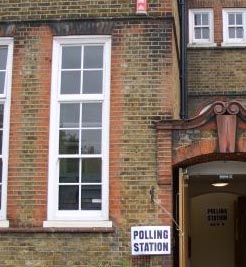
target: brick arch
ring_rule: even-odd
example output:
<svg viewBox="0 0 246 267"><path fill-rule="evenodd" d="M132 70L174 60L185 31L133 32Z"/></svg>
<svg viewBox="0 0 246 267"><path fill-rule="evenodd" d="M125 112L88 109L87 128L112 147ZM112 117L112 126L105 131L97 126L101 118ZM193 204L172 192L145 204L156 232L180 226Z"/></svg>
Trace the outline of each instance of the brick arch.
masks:
<svg viewBox="0 0 246 267"><path fill-rule="evenodd" d="M202 140L196 143L192 143L191 145L187 146L182 146L176 149L173 153L172 162L173 166L181 166L193 164L199 162L208 160L210 155L211 156L216 157L217 153L215 153L217 147L217 143L215 139L211 139L207 140Z"/></svg>
<svg viewBox="0 0 246 267"><path fill-rule="evenodd" d="M228 161L246 161L246 151L236 152L238 153L220 153L216 151L217 147L217 140L213 139L209 140L203 140L197 143L195 143L189 146L183 147L178 148L173 154L172 165L173 168L180 167L185 167L197 164L213 161L227 160ZM245 150L246 146L246 140L241 140L242 146Z"/></svg>

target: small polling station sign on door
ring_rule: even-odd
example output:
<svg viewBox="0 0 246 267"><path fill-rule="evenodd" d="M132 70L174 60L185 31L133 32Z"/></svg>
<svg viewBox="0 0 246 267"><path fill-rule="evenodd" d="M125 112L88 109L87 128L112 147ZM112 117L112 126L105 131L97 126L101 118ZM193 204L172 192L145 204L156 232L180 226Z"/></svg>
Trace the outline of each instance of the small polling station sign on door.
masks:
<svg viewBox="0 0 246 267"><path fill-rule="evenodd" d="M171 241L170 226L141 226L137 227L132 227L131 230L131 241L132 255L153 255L170 254L171 252Z"/></svg>

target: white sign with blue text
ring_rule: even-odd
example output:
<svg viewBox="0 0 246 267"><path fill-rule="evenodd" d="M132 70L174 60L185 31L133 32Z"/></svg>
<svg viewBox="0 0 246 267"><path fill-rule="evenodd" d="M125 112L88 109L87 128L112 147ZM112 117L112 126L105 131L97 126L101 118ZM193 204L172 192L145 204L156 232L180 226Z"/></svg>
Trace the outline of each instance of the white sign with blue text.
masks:
<svg viewBox="0 0 246 267"><path fill-rule="evenodd" d="M131 241L132 255L151 255L170 254L171 252L171 241L170 226L137 226L135 227L131 227Z"/></svg>

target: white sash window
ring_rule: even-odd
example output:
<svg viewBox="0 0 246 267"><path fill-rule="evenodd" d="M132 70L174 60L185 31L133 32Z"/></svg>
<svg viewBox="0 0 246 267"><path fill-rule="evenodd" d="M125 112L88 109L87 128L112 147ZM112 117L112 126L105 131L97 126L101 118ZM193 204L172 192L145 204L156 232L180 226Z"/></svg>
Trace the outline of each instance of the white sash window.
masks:
<svg viewBox="0 0 246 267"><path fill-rule="evenodd" d="M74 36L70 37L60 37L54 38L53 51L52 87L51 108L50 135L49 176L48 219L43 226L96 226L94 225L105 226L111 225L108 221L108 179L109 121L110 67L110 57L111 41L110 37L101 36L89 37ZM98 221L103 222L98 225Z"/></svg>
<svg viewBox="0 0 246 267"><path fill-rule="evenodd" d="M246 44L246 9L227 9L223 10L223 45L228 46L234 45L245 46Z"/></svg>
<svg viewBox="0 0 246 267"><path fill-rule="evenodd" d="M214 42L214 27L213 10L211 9L192 9L190 10L189 11L189 45L203 45L207 46L216 45L212 42Z"/></svg>

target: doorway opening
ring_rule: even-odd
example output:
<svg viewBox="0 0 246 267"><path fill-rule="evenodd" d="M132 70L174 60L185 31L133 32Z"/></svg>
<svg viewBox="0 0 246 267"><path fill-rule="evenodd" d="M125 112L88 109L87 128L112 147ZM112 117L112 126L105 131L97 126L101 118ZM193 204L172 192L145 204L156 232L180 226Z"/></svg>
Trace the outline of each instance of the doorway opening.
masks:
<svg viewBox="0 0 246 267"><path fill-rule="evenodd" d="M194 165L185 169L176 170L176 176L174 180L175 204L174 211L179 224L179 228L174 235L175 245L174 251L175 266L184 267L216 267L220 266L227 267L246 267L246 163L241 162L229 161L215 161L213 162L205 163ZM213 186L219 182L223 182L225 186Z"/></svg>

